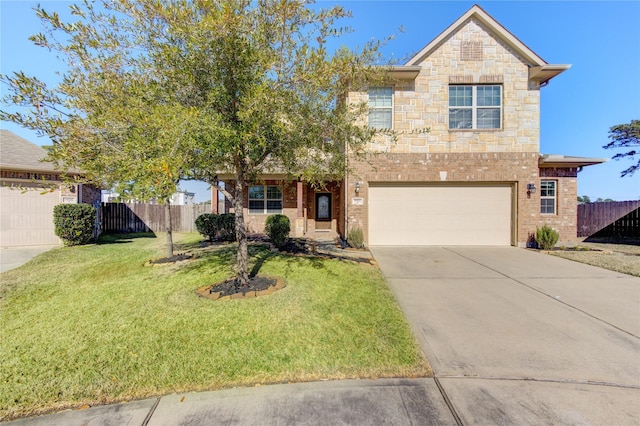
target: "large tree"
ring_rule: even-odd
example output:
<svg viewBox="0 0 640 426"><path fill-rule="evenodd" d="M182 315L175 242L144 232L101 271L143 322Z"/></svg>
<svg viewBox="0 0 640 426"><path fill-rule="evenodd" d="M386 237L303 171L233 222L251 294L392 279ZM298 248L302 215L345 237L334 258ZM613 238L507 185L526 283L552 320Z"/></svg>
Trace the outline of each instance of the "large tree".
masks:
<svg viewBox="0 0 640 426"><path fill-rule="evenodd" d="M629 151L616 154L612 158L617 160L628 157L634 161L636 156L640 157L640 152L637 148L640 148L640 120L633 120L629 123L616 125L611 127L609 133L609 138L611 141L602 147L606 149L616 149L621 148ZM640 158L636 162L626 169L621 172L621 178L627 175L632 176L640 167Z"/></svg>
<svg viewBox="0 0 640 426"><path fill-rule="evenodd" d="M245 188L263 172L275 171L316 184L344 175L347 155L360 153L373 132L357 124L366 106L341 103L348 88L377 80L382 69L371 66L377 58L378 42L371 42L355 53L343 47L330 51L327 41L343 34L349 28L336 26L339 19L350 16L343 8L317 9L303 1L277 0L197 0L110 0L96 7L91 1L70 8L77 20L66 24L56 14L37 9L48 30L33 37L33 42L58 52L69 68L59 86L50 89L39 80L20 73L1 77L11 92L6 101L32 107L28 112L1 112L0 118L10 120L46 134L54 141L50 158L63 168L77 167L87 172L87 179L129 186L140 196L167 199L180 179L201 179L217 186L219 174L232 175L233 185L219 188L234 204L238 245L236 278L239 286L248 285L247 235L243 213Z"/></svg>

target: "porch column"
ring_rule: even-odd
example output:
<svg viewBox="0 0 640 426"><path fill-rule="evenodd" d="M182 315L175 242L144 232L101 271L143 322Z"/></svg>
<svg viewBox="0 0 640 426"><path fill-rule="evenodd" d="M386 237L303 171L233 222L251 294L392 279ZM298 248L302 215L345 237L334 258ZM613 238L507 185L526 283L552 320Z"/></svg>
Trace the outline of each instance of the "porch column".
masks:
<svg viewBox="0 0 640 426"><path fill-rule="evenodd" d="M303 183L299 180L296 187L297 191L297 217L299 218L304 217L303 210Z"/></svg>
<svg viewBox="0 0 640 426"><path fill-rule="evenodd" d="M218 191L216 187L212 186L211 189L211 213L216 214L218 214Z"/></svg>
<svg viewBox="0 0 640 426"><path fill-rule="evenodd" d="M298 180L296 184L297 206L297 216L295 222L295 237L300 237L304 236L305 230L305 222L303 204L303 182Z"/></svg>

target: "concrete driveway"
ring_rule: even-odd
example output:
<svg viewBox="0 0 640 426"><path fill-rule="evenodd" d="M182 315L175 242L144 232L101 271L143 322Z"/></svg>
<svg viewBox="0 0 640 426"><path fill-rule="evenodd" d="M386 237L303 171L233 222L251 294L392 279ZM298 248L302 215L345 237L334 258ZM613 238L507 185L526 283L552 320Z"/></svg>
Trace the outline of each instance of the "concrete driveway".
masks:
<svg viewBox="0 0 640 426"><path fill-rule="evenodd" d="M0 273L16 268L26 263L34 257L55 247L61 247L58 245L44 245L42 246L33 246L11 247L0 247Z"/></svg>
<svg viewBox="0 0 640 426"><path fill-rule="evenodd" d="M436 381L454 413L465 424L638 424L640 420L640 279L539 253L510 247L375 247L371 251L388 281L435 373Z"/></svg>

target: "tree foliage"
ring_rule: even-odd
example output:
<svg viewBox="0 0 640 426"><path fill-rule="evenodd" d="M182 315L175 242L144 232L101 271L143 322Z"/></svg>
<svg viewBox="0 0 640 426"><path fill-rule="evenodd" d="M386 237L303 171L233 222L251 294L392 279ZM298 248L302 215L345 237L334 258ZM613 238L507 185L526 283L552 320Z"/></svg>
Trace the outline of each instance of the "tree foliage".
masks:
<svg viewBox="0 0 640 426"><path fill-rule="evenodd" d="M86 172L86 180L100 183L141 199L168 200L180 179L198 179L217 185L219 175L231 176L234 184L218 188L234 203L238 245L237 280L240 286L248 283L247 235L243 213L245 187L265 172L277 172L318 185L344 175L347 154L360 153L373 132L357 124L366 107L339 102L349 89L378 79L383 69L371 66L378 58L379 43L372 41L356 52L343 48L331 51L327 41L349 31L348 27L339 27L336 22L351 15L341 7L318 9L303 1L197 0L106 0L98 4L87 0L81 5L69 6L76 21L64 23L56 13L49 13L40 6L35 10L45 25L45 32L32 36L32 42L58 53L68 67L58 87L48 87L40 80L20 72L0 78L9 88L5 103L29 107L27 112L0 111L0 119L12 121L51 137L54 144L49 157L62 169L79 168Z"/></svg>
<svg viewBox="0 0 640 426"><path fill-rule="evenodd" d="M612 126L609 131L609 136L610 142L602 147L606 149L617 149L621 148L629 151L616 154L611 158L618 160L627 157L634 161L638 155L637 162L621 172L621 177L628 176L632 176L640 167L640 143L640 120L633 120L629 123Z"/></svg>
<svg viewBox="0 0 640 426"><path fill-rule="evenodd" d="M591 200L589 196L585 195L583 196L577 196L577 199L578 203L589 203L596 202L594 203L609 202L613 202L616 201L610 198L602 199L604 198L599 197L594 201Z"/></svg>

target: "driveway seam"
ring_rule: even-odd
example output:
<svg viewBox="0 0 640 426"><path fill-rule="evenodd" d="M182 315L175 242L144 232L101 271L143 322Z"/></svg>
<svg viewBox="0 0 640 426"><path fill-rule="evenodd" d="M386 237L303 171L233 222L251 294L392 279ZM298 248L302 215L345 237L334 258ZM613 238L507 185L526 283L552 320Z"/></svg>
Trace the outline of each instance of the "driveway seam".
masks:
<svg viewBox="0 0 640 426"><path fill-rule="evenodd" d="M571 308L591 318L608 325L630 336L640 340L640 337L609 322L593 315L579 308L554 297L517 279L484 264L444 246L444 249L461 257L488 269L516 282L517 283L538 293L543 295L556 302ZM563 279L559 277L555 279Z"/></svg>
<svg viewBox="0 0 640 426"><path fill-rule="evenodd" d="M452 415L455 421L458 426L463 426L464 424L461 419L446 392L444 388L436 376L434 375L433 379L440 393L444 400L444 401Z"/></svg>
<svg viewBox="0 0 640 426"><path fill-rule="evenodd" d="M567 384L582 385L597 386L640 390L640 385L630 385L605 382L585 381L566 379L541 378L525 377L504 377L488 376L466 375L438 375L438 378L443 379L458 379L504 381L518 381L533 382L548 383Z"/></svg>
<svg viewBox="0 0 640 426"><path fill-rule="evenodd" d="M143 421L141 426L147 426L160 402L161 398L162 397L158 397L150 409L150 410Z"/></svg>

